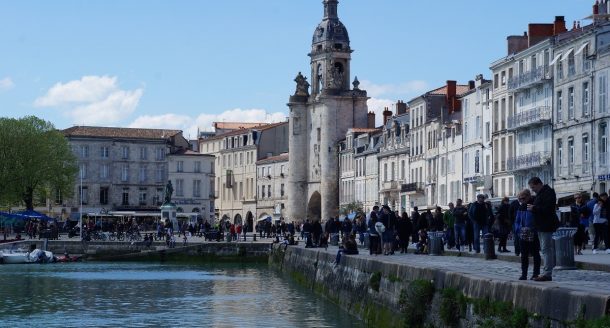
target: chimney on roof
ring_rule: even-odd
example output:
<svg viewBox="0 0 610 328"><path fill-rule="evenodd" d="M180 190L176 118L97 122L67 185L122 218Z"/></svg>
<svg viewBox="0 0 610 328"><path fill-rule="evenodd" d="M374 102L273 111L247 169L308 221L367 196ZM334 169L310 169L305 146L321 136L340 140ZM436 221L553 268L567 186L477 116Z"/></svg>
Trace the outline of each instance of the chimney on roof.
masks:
<svg viewBox="0 0 610 328"><path fill-rule="evenodd" d="M389 119L392 115L392 111L389 111L388 107L385 107L383 113L383 124L385 125Z"/></svg>
<svg viewBox="0 0 610 328"><path fill-rule="evenodd" d="M407 109L407 104L401 100L397 100L399 101L396 104L396 109L397 115L401 115L406 113Z"/></svg>
<svg viewBox="0 0 610 328"><path fill-rule="evenodd" d="M593 15L598 15L599 13L599 2L600 1L596 0L595 4L593 6Z"/></svg>
<svg viewBox="0 0 610 328"><path fill-rule="evenodd" d="M552 35L557 35L559 34L567 31L566 27L565 20L564 16L555 16L554 27L554 34Z"/></svg>
<svg viewBox="0 0 610 328"><path fill-rule="evenodd" d="M527 32L524 32L523 36L519 35L508 36L507 39L507 45L508 53L506 54L511 55L517 53L527 48L528 46L528 36Z"/></svg>
<svg viewBox="0 0 610 328"><path fill-rule="evenodd" d="M450 113L454 112L456 109L455 103L456 101L456 81L452 80L447 80L446 89L446 102Z"/></svg>
<svg viewBox="0 0 610 328"><path fill-rule="evenodd" d="M475 81L473 80L469 80L468 84L469 86L469 90L475 89Z"/></svg>
<svg viewBox="0 0 610 328"><path fill-rule="evenodd" d="M367 128L375 128L375 113L371 111L369 111L367 115Z"/></svg>

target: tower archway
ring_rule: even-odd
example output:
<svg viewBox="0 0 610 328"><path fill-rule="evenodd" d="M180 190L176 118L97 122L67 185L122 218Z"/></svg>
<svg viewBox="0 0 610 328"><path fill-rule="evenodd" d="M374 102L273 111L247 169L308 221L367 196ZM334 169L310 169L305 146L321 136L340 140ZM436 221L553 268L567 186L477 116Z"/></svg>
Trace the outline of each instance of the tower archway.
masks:
<svg viewBox="0 0 610 328"><path fill-rule="evenodd" d="M315 191L311 196L308 203L307 210L307 218L313 221L319 221L321 218L321 196L319 192Z"/></svg>

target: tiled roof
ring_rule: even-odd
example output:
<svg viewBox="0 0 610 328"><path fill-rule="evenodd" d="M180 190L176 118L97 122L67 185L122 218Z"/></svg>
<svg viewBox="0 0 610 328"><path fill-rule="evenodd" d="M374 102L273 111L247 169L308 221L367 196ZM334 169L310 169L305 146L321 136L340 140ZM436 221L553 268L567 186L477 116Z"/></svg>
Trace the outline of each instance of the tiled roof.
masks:
<svg viewBox="0 0 610 328"><path fill-rule="evenodd" d="M216 129L229 129L233 130L238 129L244 129L251 128L259 126L265 125L268 123L260 122L256 123L244 122L214 122L213 125Z"/></svg>
<svg viewBox="0 0 610 328"><path fill-rule="evenodd" d="M188 149L180 149L170 154L169 156L175 155L182 156L209 156L214 157L214 155L204 154Z"/></svg>
<svg viewBox="0 0 610 328"><path fill-rule="evenodd" d="M262 131L279 126L283 124L288 124L288 122L279 122L277 123L272 123L260 126L258 126L250 128L242 128L238 130L230 131L222 134L207 138L203 139L205 141L222 139L226 137L239 135L251 130Z"/></svg>
<svg viewBox="0 0 610 328"><path fill-rule="evenodd" d="M289 154L281 154L281 155L269 157L262 159L256 162L256 164L268 164L276 162L279 162L288 161L289 157Z"/></svg>
<svg viewBox="0 0 610 328"><path fill-rule="evenodd" d="M61 131L67 137L95 137L118 138L143 139L166 139L181 133L181 130L151 129L133 128L105 127L83 126L75 126Z"/></svg>
<svg viewBox="0 0 610 328"><path fill-rule="evenodd" d="M435 89L429 92L430 94L437 95L446 95L447 93L447 87L445 84L445 86ZM457 85L456 88L456 95L460 95L470 90L470 87L467 85Z"/></svg>

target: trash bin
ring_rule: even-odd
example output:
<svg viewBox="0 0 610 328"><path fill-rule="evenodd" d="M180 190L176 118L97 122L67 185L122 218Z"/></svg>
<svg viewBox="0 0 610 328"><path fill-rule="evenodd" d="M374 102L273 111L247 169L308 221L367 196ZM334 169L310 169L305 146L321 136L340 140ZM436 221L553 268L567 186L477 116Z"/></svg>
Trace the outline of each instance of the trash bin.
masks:
<svg viewBox="0 0 610 328"><path fill-rule="evenodd" d="M429 245L428 254L434 256L438 256L442 255L443 251L443 240L444 232L440 231L436 232L428 232Z"/></svg>
<svg viewBox="0 0 610 328"><path fill-rule="evenodd" d="M369 249L370 241L370 237L369 233L364 233L364 247L365 249Z"/></svg>
<svg viewBox="0 0 610 328"><path fill-rule="evenodd" d="M573 237L577 230L577 228L562 227L557 230L553 235L555 250L556 265L554 269L557 270L572 270L576 269L574 258L574 248Z"/></svg>
<svg viewBox="0 0 610 328"><path fill-rule="evenodd" d="M497 257L495 253L494 235L492 233L488 233L483 236L485 259L488 260L496 259Z"/></svg>
<svg viewBox="0 0 610 328"><path fill-rule="evenodd" d="M338 246L339 242L339 234L337 233L331 233L330 236L330 245L334 246Z"/></svg>

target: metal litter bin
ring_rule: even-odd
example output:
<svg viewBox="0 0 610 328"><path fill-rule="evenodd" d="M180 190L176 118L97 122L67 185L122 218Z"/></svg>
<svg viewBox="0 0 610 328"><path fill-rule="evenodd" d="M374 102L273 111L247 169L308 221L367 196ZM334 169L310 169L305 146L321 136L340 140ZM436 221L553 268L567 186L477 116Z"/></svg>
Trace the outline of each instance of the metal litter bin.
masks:
<svg viewBox="0 0 610 328"><path fill-rule="evenodd" d="M577 230L577 228L562 227L557 230L553 235L555 250L556 265L554 269L557 270L572 270L576 269L574 257L574 248L573 237Z"/></svg>
<svg viewBox="0 0 610 328"><path fill-rule="evenodd" d="M370 241L370 237L369 233L364 233L364 247L365 249L369 249Z"/></svg>
<svg viewBox="0 0 610 328"><path fill-rule="evenodd" d="M495 253L495 249L494 236L492 233L488 233L483 236L484 249L485 259L488 260L496 259L497 257Z"/></svg>
<svg viewBox="0 0 610 328"><path fill-rule="evenodd" d="M428 239L429 247L428 251L429 255L435 256L439 256L442 255L443 251L443 240L444 232L440 231L438 232L428 232Z"/></svg>

